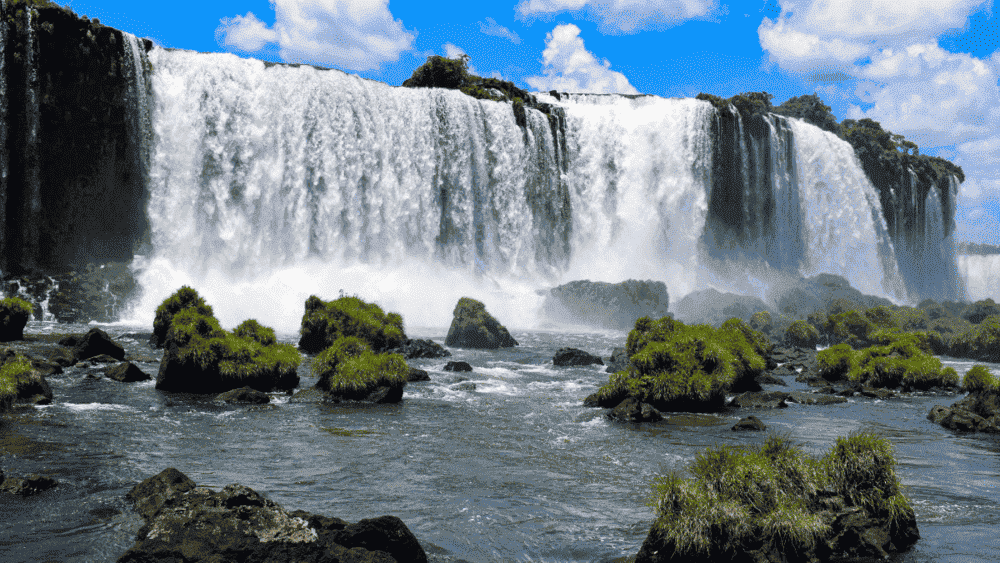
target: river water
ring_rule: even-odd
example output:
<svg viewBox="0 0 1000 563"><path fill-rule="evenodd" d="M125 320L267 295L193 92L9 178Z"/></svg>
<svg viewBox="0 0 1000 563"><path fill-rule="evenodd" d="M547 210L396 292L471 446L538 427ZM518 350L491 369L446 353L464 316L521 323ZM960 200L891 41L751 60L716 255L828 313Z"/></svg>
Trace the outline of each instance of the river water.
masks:
<svg viewBox="0 0 1000 563"><path fill-rule="evenodd" d="M630 425L605 421L601 410L581 407L581 400L608 379L603 367L554 367L550 359L559 347L572 346L605 356L624 343L625 333L513 332L521 346L503 351L452 350L453 358L409 362L430 372L431 382L409 383L401 405L350 406L289 402L287 396L275 395L269 407L224 405L206 397L158 392L151 381L134 385L87 378L87 369L73 368L49 379L56 398L49 406L19 407L0 419L0 466L9 477L40 471L57 479L59 487L32 497L0 496L0 561L114 561L131 545L142 522L122 498L138 481L174 466L200 485L219 487L236 482L252 487L290 510L301 509L354 521L386 514L398 515L418 537L433 561L610 561L636 554L654 515L644 504L655 473L686 466L701 449L714 444L761 443L763 434L731 432L730 427L747 411L710 415L675 415L658 424ZM868 429L890 438L897 449L898 475L915 508L922 539L899 562L947 562L1000 561L996 533L1000 526L1000 439L981 435L955 435L924 418L934 404L949 405L960 397L911 395L886 401L858 398L833 406L790 405L788 409L754 412L772 430L788 434L810 453L823 454L837 436ZM129 334L149 327L105 326L144 371L156 376L159 354ZM27 334L84 331L87 327L31 322ZM443 342L446 328L408 328L409 336ZM447 360L466 360L475 367L471 374L443 372ZM313 384L307 361L300 370L303 388ZM962 374L972 363L946 360ZM790 390L803 387L788 377Z"/></svg>

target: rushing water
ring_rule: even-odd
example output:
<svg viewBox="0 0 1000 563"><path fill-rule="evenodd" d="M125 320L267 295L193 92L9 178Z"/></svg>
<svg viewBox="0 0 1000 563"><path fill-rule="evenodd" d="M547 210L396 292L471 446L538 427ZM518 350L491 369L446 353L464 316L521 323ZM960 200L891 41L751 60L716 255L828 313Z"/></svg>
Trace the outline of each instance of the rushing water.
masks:
<svg viewBox="0 0 1000 563"><path fill-rule="evenodd" d="M996 301L1000 301L1000 254L992 255L962 255L958 257L958 266L962 276L966 283L969 299L974 301L990 298Z"/></svg>
<svg viewBox="0 0 1000 563"><path fill-rule="evenodd" d="M573 346L606 356L624 341L624 333L513 332L521 347L498 351L453 350L452 360L466 360L475 367L471 374L443 372L445 359L410 361L430 373L432 381L408 384L402 404L374 406L289 403L286 396L273 396L273 404L264 408L218 404L212 398L157 392L151 383L127 384L86 378L87 369L74 368L50 379L56 398L51 406L20 407L0 420L0 465L9 477L43 471L58 480L59 487L30 498L3 497L0 561L113 561L131 545L141 522L122 499L136 482L173 465L202 485L217 487L238 481L291 509L304 509L353 521L385 514L397 515L412 529L434 561L604 561L636 554L654 515L644 504L653 474L684 466L709 445L760 443L763 435L728 430L745 412L704 415L679 414L657 424L633 425L605 421L599 409L583 408L581 400L608 379L602 367L554 368L550 358L559 347ZM960 397L910 395L885 401L857 398L839 406L801 406L754 412L774 431L788 433L810 453L823 454L835 438L859 430L873 430L891 439L897 450L899 477L915 508L922 539L898 561L963 563L998 560L995 541L1000 521L1000 442L993 436L955 434L925 420L934 404L950 404ZM125 326L109 326L144 371L157 373L156 354ZM443 340L445 329L410 329L411 336ZM84 328L32 322L28 333ZM476 391L462 390L457 385L463 377L476 384ZM945 361L963 373L972 363ZM316 381L304 376L303 387ZM790 388L802 387L788 378Z"/></svg>

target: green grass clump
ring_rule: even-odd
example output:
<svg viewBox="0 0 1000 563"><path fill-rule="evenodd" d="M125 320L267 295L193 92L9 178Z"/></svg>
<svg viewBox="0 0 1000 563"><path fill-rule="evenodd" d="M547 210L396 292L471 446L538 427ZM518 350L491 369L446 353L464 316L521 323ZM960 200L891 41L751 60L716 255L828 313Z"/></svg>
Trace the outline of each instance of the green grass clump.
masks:
<svg viewBox="0 0 1000 563"><path fill-rule="evenodd" d="M817 366L820 377L830 381L835 381L846 380L849 373L856 368L858 355L853 348L847 344L839 344L822 350L817 353Z"/></svg>
<svg viewBox="0 0 1000 563"><path fill-rule="evenodd" d="M967 393L989 393L994 392L998 389L998 384L997 380L986 366L982 365L975 365L967 371L962 380L962 386Z"/></svg>
<svg viewBox="0 0 1000 563"><path fill-rule="evenodd" d="M722 406L726 392L735 389L758 388L753 379L765 369L765 362L760 352L771 345L764 336L737 319L730 319L719 330L706 325L689 326L668 317L655 321L645 317L636 321L635 329L628 336L627 349L631 356L632 367L628 370L611 374L608 384L599 389L596 395L601 406L612 406L613 399L623 399L630 396L662 410L712 410Z"/></svg>
<svg viewBox="0 0 1000 563"><path fill-rule="evenodd" d="M343 361L367 351L371 351L371 347L365 341L353 336L341 336L328 348L319 353L312 362L312 374L319 380L316 386L321 389L329 391L331 379L335 377L339 366Z"/></svg>
<svg viewBox="0 0 1000 563"><path fill-rule="evenodd" d="M153 337L150 342L157 347L162 347L165 341L174 316L185 309L193 308L201 315L214 318L213 310L195 290L188 286L182 286L179 290L167 298L157 307L153 327Z"/></svg>
<svg viewBox="0 0 1000 563"><path fill-rule="evenodd" d="M1000 316L995 315L984 318L979 324L973 325L968 330L952 339L949 353L953 356L989 362L1000 362Z"/></svg>
<svg viewBox="0 0 1000 563"><path fill-rule="evenodd" d="M22 298L16 297L9 297L0 300L0 315L5 315L11 313L22 315L29 318L33 312L34 308L32 304Z"/></svg>
<svg viewBox="0 0 1000 563"><path fill-rule="evenodd" d="M25 378L31 375L34 370L30 360L21 354L17 353L12 355L6 355L6 359L0 369L0 413L9 409L18 396L19 389L24 382Z"/></svg>
<svg viewBox="0 0 1000 563"><path fill-rule="evenodd" d="M870 320L867 316L856 310L850 310L831 315L827 319L824 329L833 342L847 343L856 348L864 347L870 343L870 335L878 329L877 325Z"/></svg>
<svg viewBox="0 0 1000 563"><path fill-rule="evenodd" d="M158 307L158 318L163 319L160 326L168 326L163 338L164 345L177 345L176 361L189 372L184 376L204 380L191 383L190 392L217 392L247 385L259 390L267 391L274 387L291 388L298 383L297 369L303 358L294 346L276 342L274 330L251 319L243 322L232 332L224 330L212 313L212 309L190 287L183 287Z"/></svg>
<svg viewBox="0 0 1000 563"><path fill-rule="evenodd" d="M365 341L376 351L382 351L400 346L406 341L402 317L396 313L385 313L377 304L365 302L357 297L341 297L332 301L326 302L312 295L305 303L305 311L301 325L299 346L308 353L317 353L329 347L341 336L355 336Z"/></svg>
<svg viewBox="0 0 1000 563"><path fill-rule="evenodd" d="M917 333L893 333L881 331L873 335L873 339L881 343L859 351L856 363L847 376L849 380L873 387L915 389L925 390L934 387L953 387L959 384L957 373L951 368L944 368L939 360L930 354L929 345L923 334Z"/></svg>
<svg viewBox="0 0 1000 563"><path fill-rule="evenodd" d="M656 512L654 528L663 540L659 548L663 560L729 560L774 546L788 560L808 560L817 546L828 539L836 514L825 509L818 497L833 492L844 500L846 507L860 507L876 518L886 518L894 522L912 513L909 502L900 492L894 470L895 462L891 443L870 434L858 434L840 438L827 455L819 459L806 455L786 438L770 435L760 447L715 446L698 455L687 469L693 478L684 480L677 472L654 478L649 504Z"/></svg>
<svg viewBox="0 0 1000 563"><path fill-rule="evenodd" d="M342 398L360 400L382 387L397 389L403 388L407 381L408 367L402 354L375 353L367 343L359 338L350 336L340 338L331 346L316 356L312 364L313 375L319 379L315 387Z"/></svg>
<svg viewBox="0 0 1000 563"><path fill-rule="evenodd" d="M785 339L790 345L804 348L815 349L819 341L819 332L814 326L803 320L799 320L792 322L785 333Z"/></svg>

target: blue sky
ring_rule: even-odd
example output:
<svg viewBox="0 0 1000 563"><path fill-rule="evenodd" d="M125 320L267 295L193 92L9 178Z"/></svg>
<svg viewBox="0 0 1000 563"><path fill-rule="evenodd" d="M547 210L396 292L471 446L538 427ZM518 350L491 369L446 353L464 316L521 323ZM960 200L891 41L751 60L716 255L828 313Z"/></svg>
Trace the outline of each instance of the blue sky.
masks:
<svg viewBox="0 0 1000 563"><path fill-rule="evenodd" d="M770 91L776 104L796 95L819 93L839 119L869 117L916 142L923 152L951 159L963 167L968 177L960 192L958 216L960 239L1000 245L1000 75L1000 31L993 3L976 0L628 0L538 0L433 2L361 0L290 0L137 2L120 0L72 1L65 5L102 23L151 39L161 46L215 52L229 52L270 61L305 62L336 68L398 86L430 55L469 54L471 67L478 75L502 77L530 90L547 90L642 93L663 96L694 96L703 91L726 97L746 91Z"/></svg>

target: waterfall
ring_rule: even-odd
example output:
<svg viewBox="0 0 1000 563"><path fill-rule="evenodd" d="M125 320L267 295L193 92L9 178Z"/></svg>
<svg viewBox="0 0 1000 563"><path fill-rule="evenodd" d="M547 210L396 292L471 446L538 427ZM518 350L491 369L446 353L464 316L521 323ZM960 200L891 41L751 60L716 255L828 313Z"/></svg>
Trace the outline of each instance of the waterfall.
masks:
<svg viewBox="0 0 1000 563"><path fill-rule="evenodd" d="M989 298L1000 303L1000 254L992 254L990 255L961 255L957 257L957 262L962 278L967 286L968 299L975 301Z"/></svg>

